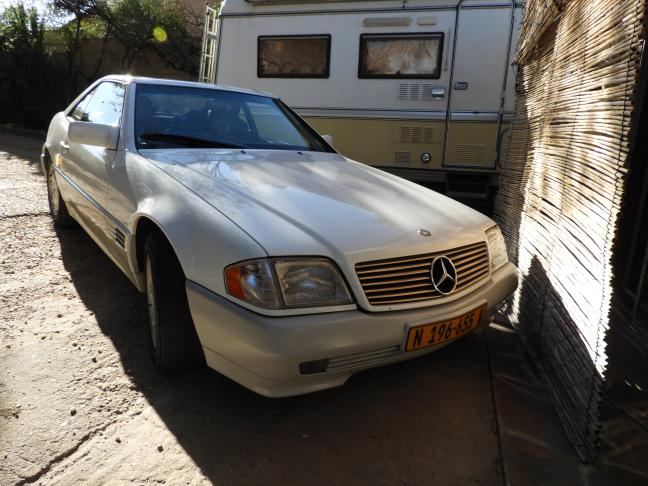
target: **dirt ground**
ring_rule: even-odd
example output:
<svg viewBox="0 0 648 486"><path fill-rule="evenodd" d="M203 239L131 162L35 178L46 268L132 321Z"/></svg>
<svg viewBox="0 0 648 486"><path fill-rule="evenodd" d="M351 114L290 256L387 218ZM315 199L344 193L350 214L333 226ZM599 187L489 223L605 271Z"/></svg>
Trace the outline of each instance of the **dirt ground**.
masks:
<svg viewBox="0 0 648 486"><path fill-rule="evenodd" d="M491 352L492 331L469 336L425 358L358 374L343 387L310 395L285 399L264 399L208 369L179 373L157 373L150 358L144 299L81 229L54 230L47 212L45 183L37 164L39 140L0 134L0 485L152 484L375 485L424 485L577 484L589 473L579 464L538 384L525 372L515 344ZM614 484L615 471L607 472L600 484Z"/></svg>
<svg viewBox="0 0 648 486"><path fill-rule="evenodd" d="M208 369L176 374L155 372L150 358L144 299L81 229L54 230L47 212L44 179L39 173L30 140L22 140L2 155L2 180L12 188L0 200L4 213L0 215L0 359L3 365L0 371L0 484L264 484L424 484L445 478L464 484L501 484L484 337L472 336L445 351L415 362L360 374L343 387L317 394L281 400L261 398ZM458 414L457 403L470 401Z"/></svg>

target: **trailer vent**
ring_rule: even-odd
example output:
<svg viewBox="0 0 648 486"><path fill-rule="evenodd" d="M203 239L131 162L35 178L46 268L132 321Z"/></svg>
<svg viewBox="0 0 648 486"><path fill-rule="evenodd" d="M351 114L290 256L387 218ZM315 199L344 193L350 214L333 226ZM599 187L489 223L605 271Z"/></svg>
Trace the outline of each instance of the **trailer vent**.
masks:
<svg viewBox="0 0 648 486"><path fill-rule="evenodd" d="M419 101L417 100L429 101L435 99L433 92L434 85L426 83L427 84L403 83L399 83L397 91L397 99L401 101Z"/></svg>
<svg viewBox="0 0 648 486"><path fill-rule="evenodd" d="M397 99L403 101L416 101L421 99L421 85L417 84L399 83L397 93Z"/></svg>
<svg viewBox="0 0 648 486"><path fill-rule="evenodd" d="M456 144L456 162L459 163L470 164L483 163L485 160L485 155L486 149L484 145L468 144Z"/></svg>
<svg viewBox="0 0 648 486"><path fill-rule="evenodd" d="M432 127L408 126L401 127L400 140L401 143L421 143L432 144L434 132Z"/></svg>
<svg viewBox="0 0 648 486"><path fill-rule="evenodd" d="M401 164L409 163L411 160L411 153L409 152L402 151L398 151L394 153L394 163L398 163Z"/></svg>
<svg viewBox="0 0 648 486"><path fill-rule="evenodd" d="M407 84L402 83L398 85L397 99L400 100L407 100L409 97L409 85Z"/></svg>
<svg viewBox="0 0 648 486"><path fill-rule="evenodd" d="M433 94L433 85L431 84L423 84L422 87L422 100L430 100L434 99Z"/></svg>

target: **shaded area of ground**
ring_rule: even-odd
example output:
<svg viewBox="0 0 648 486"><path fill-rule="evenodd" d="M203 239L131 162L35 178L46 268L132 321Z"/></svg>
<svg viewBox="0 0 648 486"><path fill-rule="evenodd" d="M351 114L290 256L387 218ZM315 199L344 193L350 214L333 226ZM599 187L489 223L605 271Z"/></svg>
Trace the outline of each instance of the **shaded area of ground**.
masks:
<svg viewBox="0 0 648 486"><path fill-rule="evenodd" d="M525 364L517 334L499 326L465 338L428 357L355 375L344 387L315 394L287 399L265 399L207 369L175 374L155 372L150 359L144 299L81 229L54 230L46 213L45 181L37 172L38 141L0 135L0 205L6 212L0 214L0 484L355 484L620 484L641 484L643 471L620 471L613 461L592 467L579 464L542 389ZM16 197L16 188L26 189Z"/></svg>
<svg viewBox="0 0 648 486"><path fill-rule="evenodd" d="M76 484L81 478L98 485L108 480L153 482L192 479L199 483L208 478L218 484L278 484L424 484L429 483L500 484L485 335L472 335L440 352L418 360L357 375L346 386L316 394L280 400L262 398L209 370L176 374L156 374L149 357L143 298L80 229L62 230L54 234L47 216L27 216L0 220L0 240L5 243L0 257L14 273L12 279L2 279L3 305L0 315L3 325L2 409L17 412L3 421L0 449L9 453L3 464L9 485L29 477L50 484ZM39 252L24 252L22 247L40 248ZM54 460L49 471L43 471L49 460Z"/></svg>

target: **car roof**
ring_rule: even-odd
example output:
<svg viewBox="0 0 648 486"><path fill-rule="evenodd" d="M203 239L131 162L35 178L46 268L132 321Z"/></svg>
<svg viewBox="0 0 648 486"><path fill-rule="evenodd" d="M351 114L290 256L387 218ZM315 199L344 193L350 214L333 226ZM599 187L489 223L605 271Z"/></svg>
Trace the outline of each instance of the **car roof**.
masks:
<svg viewBox="0 0 648 486"><path fill-rule="evenodd" d="M126 83L158 85L186 87L208 89L235 92L246 94L251 94L266 97L275 98L277 97L269 93L252 90L244 88L222 85L189 81L171 79L124 75L106 75L98 81L107 81L111 80Z"/></svg>

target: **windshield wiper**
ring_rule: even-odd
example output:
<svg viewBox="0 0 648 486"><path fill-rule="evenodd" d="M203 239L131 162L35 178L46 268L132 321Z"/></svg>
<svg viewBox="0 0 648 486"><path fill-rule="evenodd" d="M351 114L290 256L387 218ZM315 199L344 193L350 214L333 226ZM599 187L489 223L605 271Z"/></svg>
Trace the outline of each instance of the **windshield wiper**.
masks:
<svg viewBox="0 0 648 486"><path fill-rule="evenodd" d="M140 139L144 141L159 142L175 144L183 146L199 148L245 148L245 145L236 144L214 140L205 139L194 137L176 134L149 132L139 136Z"/></svg>

